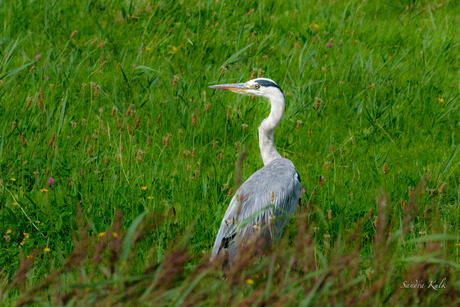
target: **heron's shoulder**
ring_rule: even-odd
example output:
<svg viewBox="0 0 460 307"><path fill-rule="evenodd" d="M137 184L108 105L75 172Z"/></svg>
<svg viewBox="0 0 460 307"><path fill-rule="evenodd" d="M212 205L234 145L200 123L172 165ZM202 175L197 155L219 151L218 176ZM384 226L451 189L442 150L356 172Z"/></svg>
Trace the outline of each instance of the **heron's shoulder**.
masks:
<svg viewBox="0 0 460 307"><path fill-rule="evenodd" d="M273 160L266 165L262 168L255 172L247 181L251 182L256 181L260 183L267 181L270 182L282 182L289 181L290 179L301 182L297 171L294 165L290 160L283 158Z"/></svg>
<svg viewBox="0 0 460 307"><path fill-rule="evenodd" d="M281 159L275 159L270 162L266 165L265 164L264 168L268 167L269 168L286 167L295 168L294 164L288 159L284 158L279 158Z"/></svg>

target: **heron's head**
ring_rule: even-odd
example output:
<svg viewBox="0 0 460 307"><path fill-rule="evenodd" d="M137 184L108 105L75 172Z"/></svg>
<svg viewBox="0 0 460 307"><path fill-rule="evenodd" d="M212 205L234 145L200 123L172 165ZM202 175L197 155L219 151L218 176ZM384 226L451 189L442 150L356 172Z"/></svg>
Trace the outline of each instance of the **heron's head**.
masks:
<svg viewBox="0 0 460 307"><path fill-rule="evenodd" d="M210 88L222 90L228 90L237 93L253 96L259 96L264 97L269 99L276 95L284 95L282 90L273 80L265 78L256 78L248 81L244 83L228 84L214 85L208 87Z"/></svg>

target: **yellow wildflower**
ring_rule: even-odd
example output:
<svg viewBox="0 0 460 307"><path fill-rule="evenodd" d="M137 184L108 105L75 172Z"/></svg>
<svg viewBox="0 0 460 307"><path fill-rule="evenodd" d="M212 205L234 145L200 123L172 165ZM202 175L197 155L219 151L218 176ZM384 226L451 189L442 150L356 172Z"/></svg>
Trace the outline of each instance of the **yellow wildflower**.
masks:
<svg viewBox="0 0 460 307"><path fill-rule="evenodd" d="M44 193L48 192L48 189L41 189L40 191Z"/></svg>
<svg viewBox="0 0 460 307"><path fill-rule="evenodd" d="M153 198L155 197L151 196L146 197L150 200L155 199Z"/></svg>
<svg viewBox="0 0 460 307"><path fill-rule="evenodd" d="M25 233L25 231L23 234L25 238L29 238L29 233Z"/></svg>
<svg viewBox="0 0 460 307"><path fill-rule="evenodd" d="M17 180L14 178L10 178L10 180L14 182L15 181Z"/></svg>
<svg viewBox="0 0 460 307"><path fill-rule="evenodd" d="M178 50L178 48L174 46L173 45L172 50L175 52L179 51Z"/></svg>
<svg viewBox="0 0 460 307"><path fill-rule="evenodd" d="M439 98L438 99L439 103L444 103L444 99L441 97Z"/></svg>
<svg viewBox="0 0 460 307"><path fill-rule="evenodd" d="M45 253L50 251L50 248L45 248L44 251Z"/></svg>
<svg viewBox="0 0 460 307"><path fill-rule="evenodd" d="M314 28L318 29L320 27L316 24L312 25L314 26Z"/></svg>
<svg viewBox="0 0 460 307"><path fill-rule="evenodd" d="M18 203L17 202L13 202L12 205L14 206L18 206Z"/></svg>
<svg viewBox="0 0 460 307"><path fill-rule="evenodd" d="M9 229L6 231L6 234L10 234L12 231L13 230Z"/></svg>
<svg viewBox="0 0 460 307"><path fill-rule="evenodd" d="M349 32L348 28L347 30L346 28L345 33L348 34Z"/></svg>
<svg viewBox="0 0 460 307"><path fill-rule="evenodd" d="M354 43L358 43L358 41L359 40L355 39Z"/></svg>
<svg viewBox="0 0 460 307"><path fill-rule="evenodd" d="M248 279L247 278L246 283L251 285L254 284L254 280L252 279Z"/></svg>
<svg viewBox="0 0 460 307"><path fill-rule="evenodd" d="M27 258L28 259L32 258L32 256L30 255L28 255Z"/></svg>
<svg viewBox="0 0 460 307"><path fill-rule="evenodd" d="M151 48L150 47L146 47L144 48L148 51L151 51Z"/></svg>
<svg viewBox="0 0 460 307"><path fill-rule="evenodd" d="M114 232L113 231L112 235L114 238L118 238L118 233Z"/></svg>
<svg viewBox="0 0 460 307"><path fill-rule="evenodd" d="M455 245L456 247L460 247L460 243L456 243Z"/></svg>
<svg viewBox="0 0 460 307"><path fill-rule="evenodd" d="M105 236L105 232L102 232L97 235L100 237L101 237Z"/></svg>
<svg viewBox="0 0 460 307"><path fill-rule="evenodd" d="M143 191L147 190L147 186L142 186L141 189Z"/></svg>

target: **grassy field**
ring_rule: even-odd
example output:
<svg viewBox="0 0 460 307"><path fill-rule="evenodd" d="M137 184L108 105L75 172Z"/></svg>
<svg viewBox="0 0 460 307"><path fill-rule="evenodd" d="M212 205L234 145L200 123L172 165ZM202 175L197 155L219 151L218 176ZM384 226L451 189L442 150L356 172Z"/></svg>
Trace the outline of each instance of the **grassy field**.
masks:
<svg viewBox="0 0 460 307"><path fill-rule="evenodd" d="M0 303L4 305L37 303L45 305L119 304L166 305L325 305L346 304L445 305L459 303L460 271L460 5L455 1L278 1L262 0L256 5L240 1L0 1ZM207 85L245 81L258 76L274 79L286 94L286 117L274 135L278 151L295 163L305 190L296 218L287 227L282 241L257 261L243 258L223 280L219 265L207 266L207 259L222 217L235 190L237 173L244 180L263 165L257 142L257 126L270 111L267 101L208 89ZM235 163L244 151L248 154L239 171ZM445 288L429 289L430 280L441 284L445 277ZM405 284L425 284L424 288L406 289Z"/></svg>

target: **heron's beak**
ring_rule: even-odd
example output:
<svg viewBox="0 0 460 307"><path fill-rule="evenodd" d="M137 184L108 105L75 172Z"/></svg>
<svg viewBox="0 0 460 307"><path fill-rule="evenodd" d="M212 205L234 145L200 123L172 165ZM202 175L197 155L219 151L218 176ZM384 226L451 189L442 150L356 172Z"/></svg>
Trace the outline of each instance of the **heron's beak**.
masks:
<svg viewBox="0 0 460 307"><path fill-rule="evenodd" d="M236 84L229 84L215 85L209 86L209 88L221 90L227 90L238 93L243 93L250 89L246 83L238 83Z"/></svg>

